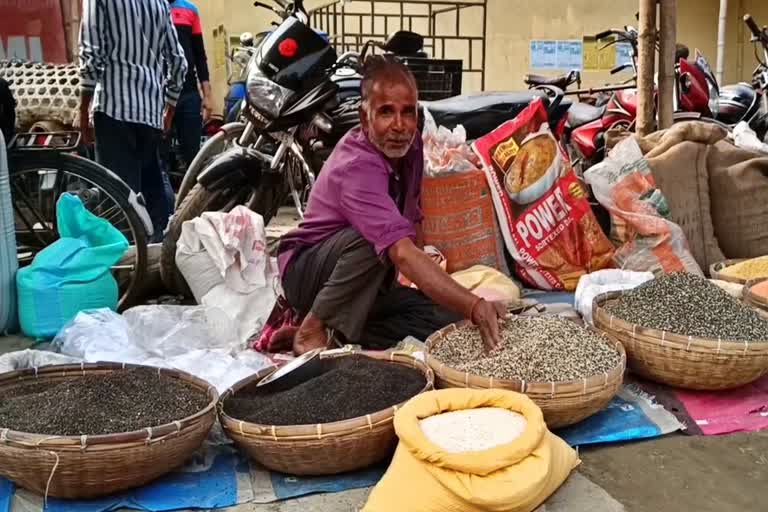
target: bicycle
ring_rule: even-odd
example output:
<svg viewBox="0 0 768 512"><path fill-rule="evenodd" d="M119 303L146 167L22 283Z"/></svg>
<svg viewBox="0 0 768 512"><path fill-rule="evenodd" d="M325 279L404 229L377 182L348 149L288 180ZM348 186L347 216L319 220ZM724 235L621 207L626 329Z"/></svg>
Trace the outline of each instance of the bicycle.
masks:
<svg viewBox="0 0 768 512"><path fill-rule="evenodd" d="M142 198L114 173L93 161L77 154L85 152L79 132L22 133L15 136L8 145L9 178L13 205L19 267L30 264L37 253L57 240L59 236L56 224L56 202L62 193L76 194L90 212L107 220L125 235L130 245L128 252L112 269L120 290L118 310L123 310L135 304L148 268L147 238L152 232L152 224Z"/></svg>

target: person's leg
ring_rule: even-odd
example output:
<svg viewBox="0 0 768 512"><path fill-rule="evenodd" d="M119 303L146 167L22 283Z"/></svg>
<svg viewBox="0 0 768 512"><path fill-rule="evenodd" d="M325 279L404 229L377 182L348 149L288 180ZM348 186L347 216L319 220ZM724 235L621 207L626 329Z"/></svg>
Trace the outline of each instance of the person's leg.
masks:
<svg viewBox="0 0 768 512"><path fill-rule="evenodd" d="M363 332L358 342L365 348L377 350L390 348L398 343L408 336L412 336L422 341L438 330L450 324L461 321L463 317L436 304L421 292L415 289L397 286L380 295L371 310Z"/></svg>
<svg viewBox="0 0 768 512"><path fill-rule="evenodd" d="M172 203L169 199L167 189L168 183L161 168L160 159L160 146L162 138L162 132L152 127L144 125L137 125L140 141L142 192L146 200L148 212L153 223L154 233L151 242L158 242L162 240L163 232L172 213Z"/></svg>
<svg viewBox="0 0 768 512"><path fill-rule="evenodd" d="M291 306L306 317L297 334L294 346L299 348L298 353L327 343L325 328L331 328L340 332L348 340L359 340L371 309L376 301L383 284L391 273L392 267L380 260L369 242L353 229L346 229L315 246L303 250L293 260L286 271L283 280L285 296Z"/></svg>
<svg viewBox="0 0 768 512"><path fill-rule="evenodd" d="M138 194L142 191L141 175L142 161L139 151L137 135L134 124L117 120L97 111L94 116L94 127L96 147L96 161L116 174L133 190Z"/></svg>
<svg viewBox="0 0 768 512"><path fill-rule="evenodd" d="M192 91L185 91L180 98L174 116L174 128L179 142L181 153L178 157L182 158L187 167L190 165L199 151L201 140L203 123L201 111L202 107L202 101L197 90Z"/></svg>

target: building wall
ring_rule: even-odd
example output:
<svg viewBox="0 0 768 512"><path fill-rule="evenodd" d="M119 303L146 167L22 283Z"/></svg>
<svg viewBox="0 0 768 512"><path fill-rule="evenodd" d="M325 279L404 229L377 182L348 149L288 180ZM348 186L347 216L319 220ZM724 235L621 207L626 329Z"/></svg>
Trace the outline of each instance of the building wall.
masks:
<svg viewBox="0 0 768 512"><path fill-rule="evenodd" d="M581 39L612 27L635 26L638 0L488 0L486 19L486 90L514 90L523 88L522 76L530 72L529 42L534 39ZM224 64L215 65L214 49L222 50L222 37L220 33L215 37L213 31L223 25L227 37L235 36L244 31L256 32L268 29L270 22L277 19L264 9L255 8L250 0L197 0L203 21L217 100L221 103L226 90L226 75ZM749 79L756 64L746 27L742 21L743 14L749 11L761 24L768 24L768 0L730 0L726 42L725 83ZM678 0L678 40L693 49L698 48L708 58L714 70L716 64L719 0ZM584 85L600 85L629 77L628 73L612 76L606 71L583 71ZM467 10L462 16L461 32L466 35L481 30L483 20L479 10ZM452 33L455 29L455 18L451 13L439 17L436 33ZM482 89L478 78L465 75L464 90L470 92ZM466 48L452 48L449 43L447 57L466 58ZM327 0L306 0L307 8L327 3ZM349 8L366 9L367 2L352 1Z"/></svg>

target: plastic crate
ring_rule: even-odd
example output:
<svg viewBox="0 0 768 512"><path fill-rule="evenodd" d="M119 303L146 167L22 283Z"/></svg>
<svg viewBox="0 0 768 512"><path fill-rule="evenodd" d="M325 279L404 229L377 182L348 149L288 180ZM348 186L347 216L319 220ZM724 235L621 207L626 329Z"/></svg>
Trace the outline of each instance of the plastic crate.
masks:
<svg viewBox="0 0 768 512"><path fill-rule="evenodd" d="M463 60L450 60L407 57L409 58L401 58L402 62L411 69L416 79L419 90L419 99L426 101L438 100L460 95L462 90L462 78Z"/></svg>

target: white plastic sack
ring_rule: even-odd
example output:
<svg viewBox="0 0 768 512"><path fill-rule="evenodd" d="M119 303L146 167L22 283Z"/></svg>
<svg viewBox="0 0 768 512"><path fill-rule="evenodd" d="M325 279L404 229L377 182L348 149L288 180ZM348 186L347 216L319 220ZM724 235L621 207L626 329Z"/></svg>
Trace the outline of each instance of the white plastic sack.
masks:
<svg viewBox="0 0 768 512"><path fill-rule="evenodd" d="M637 272L614 269L606 269L582 276L577 286L574 299L575 307L587 323L593 324L592 311L594 298L603 293L614 291L620 291L632 289L654 278L653 274L649 272Z"/></svg>
<svg viewBox="0 0 768 512"><path fill-rule="evenodd" d="M107 309L82 312L69 324L63 328L54 340L53 345L61 354L87 362L107 361L178 369L197 376L209 382L220 391L272 364L270 360L261 354L248 350L240 339L237 325L219 308L200 306L141 306L128 311L122 316Z"/></svg>
<svg viewBox="0 0 768 512"><path fill-rule="evenodd" d="M17 351L4 354L0 356L0 373L52 365L72 364L81 362L80 358L68 356L47 351L27 349L22 351Z"/></svg>
<svg viewBox="0 0 768 512"><path fill-rule="evenodd" d="M456 126L452 131L443 126L438 127L428 110L424 108L424 127L422 134L424 145L425 169L425 176L431 177L448 175L456 173L476 171L480 169L480 162L467 142L466 131L462 125Z"/></svg>
<svg viewBox="0 0 768 512"><path fill-rule="evenodd" d="M738 147L749 150L768 154L768 144L761 142L753 130L752 130L747 122L742 121L735 126L732 133L733 135L734 142Z"/></svg>
<svg viewBox="0 0 768 512"><path fill-rule="evenodd" d="M267 253L266 232L262 216L242 206L238 206L229 213L215 212L206 212L201 217L185 222L177 245L176 262L199 304L220 307L238 324L239 338L244 342L254 335L260 332L273 308L276 298L273 283L277 275L277 267Z"/></svg>

